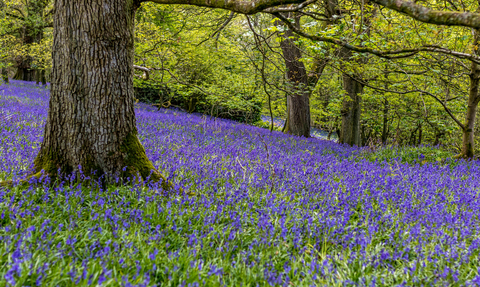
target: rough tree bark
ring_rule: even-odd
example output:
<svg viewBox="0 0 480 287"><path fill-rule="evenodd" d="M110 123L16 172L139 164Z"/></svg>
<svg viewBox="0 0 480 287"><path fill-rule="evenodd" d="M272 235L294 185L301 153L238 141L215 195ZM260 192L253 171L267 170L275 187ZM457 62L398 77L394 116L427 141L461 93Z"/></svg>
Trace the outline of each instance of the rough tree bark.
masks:
<svg viewBox="0 0 480 287"><path fill-rule="evenodd" d="M51 175L56 175L59 168L63 174L78 171L80 166L84 173L111 176L117 175L124 176L141 175L142 179L151 175L152 179L162 178L147 157L137 135L134 107L133 78L134 32L134 15L139 3L132 0L105 0L92 2L88 0L56 0L55 7L53 54L52 83L49 111L44 133L44 139L39 153L34 163L36 173L42 170Z"/></svg>

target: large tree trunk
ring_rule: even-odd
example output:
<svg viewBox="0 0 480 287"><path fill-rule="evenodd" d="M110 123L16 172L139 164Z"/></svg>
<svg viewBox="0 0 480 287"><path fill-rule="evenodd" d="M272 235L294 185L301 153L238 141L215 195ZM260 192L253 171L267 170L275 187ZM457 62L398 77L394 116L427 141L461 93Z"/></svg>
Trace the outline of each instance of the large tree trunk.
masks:
<svg viewBox="0 0 480 287"><path fill-rule="evenodd" d="M312 91L315 87L325 68L328 62L328 57L316 58L311 69L308 73L304 64L301 60L302 56L302 52L295 44L296 35L290 30L286 30L283 35L283 39L280 44L282 50L283 56L287 70L286 77L291 90L287 95L287 115L283 131L287 133L299 136L310 137L311 122L310 107L310 96ZM300 20L301 14L290 12L285 16L295 20L296 28L300 27ZM337 6L336 0L325 0L328 6L330 2L334 3L331 9L333 14L337 12L336 8ZM328 10L326 15L332 15ZM281 25L278 21L276 24Z"/></svg>
<svg viewBox="0 0 480 287"><path fill-rule="evenodd" d="M285 63L287 70L287 79L290 86L290 91L287 96L287 122L286 131L287 133L299 136L310 137L310 129L311 125L310 120L310 108L307 72L304 63L300 61L301 57L302 57L300 49L296 46L292 38L294 35L292 31L288 30L284 34L284 38L280 44L282 50Z"/></svg>
<svg viewBox="0 0 480 287"><path fill-rule="evenodd" d="M480 68L478 64L472 62L471 66L469 95L468 104L467 110L465 118L465 123L463 129L463 133L462 150L460 156L466 158L473 158L474 154L474 131L476 114L478 105L480 98L479 94L480 72ZM473 41L474 50L473 54L480 55L480 52L478 46L480 43L480 30L476 29L474 32L474 43Z"/></svg>
<svg viewBox="0 0 480 287"><path fill-rule="evenodd" d="M80 167L84 173L89 175L94 172L98 175L114 176L118 175L124 177L140 174L144 179L153 172L151 179L160 179L161 177L147 157L144 149L137 136L134 106L133 75L134 35L134 15L139 2L131 0L100 0L96 1L84 0L55 0L53 56L50 105L42 145L34 164L36 173L43 170L50 175L55 176L60 168L62 173L78 172Z"/></svg>

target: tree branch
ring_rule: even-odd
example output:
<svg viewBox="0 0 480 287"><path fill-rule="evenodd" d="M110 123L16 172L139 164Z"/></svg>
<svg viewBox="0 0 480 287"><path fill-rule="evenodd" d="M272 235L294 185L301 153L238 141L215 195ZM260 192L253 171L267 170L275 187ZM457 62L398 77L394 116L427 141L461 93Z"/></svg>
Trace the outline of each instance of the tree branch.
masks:
<svg viewBox="0 0 480 287"><path fill-rule="evenodd" d="M453 26L460 26L476 28L480 28L480 14L476 13L464 12L438 11L409 1L401 0L370 0L372 2L398 12L402 13L422 22L431 24Z"/></svg>
<svg viewBox="0 0 480 287"><path fill-rule="evenodd" d="M254 14L262 11L271 7L282 5L291 4L296 4L303 3L305 0L254 0L250 1L234 0L144 0L141 2L153 2L161 4L183 4L204 7L224 9L243 14Z"/></svg>
<svg viewBox="0 0 480 287"><path fill-rule="evenodd" d="M269 13L280 12L295 12L302 9L311 4L317 1L318 0L309 0L292 7L271 7L264 10L262 11L265 12Z"/></svg>
<svg viewBox="0 0 480 287"><path fill-rule="evenodd" d="M386 51L382 51L361 46L355 46L350 44L345 41L330 37L321 37L305 33L294 25L285 17L279 13L271 13L276 17L286 24L290 30L301 36L315 41L328 42L338 45L359 53L369 53L385 59L393 59L406 58L422 52L430 52L446 54L462 59L467 59L480 65L480 57L465 53L454 51L444 48L432 45L427 45L413 49L406 49Z"/></svg>
<svg viewBox="0 0 480 287"><path fill-rule="evenodd" d="M24 17L18 16L17 15L6 12L5 15L6 15L13 18L21 20L25 20Z"/></svg>
<svg viewBox="0 0 480 287"><path fill-rule="evenodd" d="M198 46L211 39L212 38L216 36L214 35L219 35L222 30L229 24L234 17L235 16L235 12L230 12L230 14L224 23L212 34L207 38L203 40L195 46Z"/></svg>
<svg viewBox="0 0 480 287"><path fill-rule="evenodd" d="M149 74L151 70L148 68L136 65L133 65L134 69L140 70L144 72L142 77L143 77L144 80L148 80L149 78Z"/></svg>

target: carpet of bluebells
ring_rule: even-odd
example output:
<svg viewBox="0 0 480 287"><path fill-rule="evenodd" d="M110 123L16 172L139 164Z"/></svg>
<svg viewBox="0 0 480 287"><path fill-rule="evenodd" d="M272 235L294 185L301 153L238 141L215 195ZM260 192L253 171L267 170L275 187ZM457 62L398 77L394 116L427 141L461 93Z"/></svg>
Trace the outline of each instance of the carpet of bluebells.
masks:
<svg viewBox="0 0 480 287"><path fill-rule="evenodd" d="M49 183L0 189L0 286L225 286L420 286L480 286L480 197L479 162L406 164L397 161L383 162L364 160L359 155L364 151L313 138L298 138L234 122L139 105L136 110L139 133L149 158L176 185L192 192L188 195L177 192L167 194L154 185L134 184L104 189L77 179L54 186ZM39 148L48 107L48 87L38 87L31 83L15 81L9 85L0 86L0 179L19 179L26 175Z"/></svg>
<svg viewBox="0 0 480 287"><path fill-rule="evenodd" d="M311 136L316 138L323 139L328 139L328 131L325 131L318 128L312 127L311 130ZM273 118L273 121L274 129L278 130L282 130L283 126L284 126L285 122L283 119L277 118ZM271 117L269 117L264 115L260 118L266 127L270 128L270 125L272 121ZM336 133L332 133L330 136L330 140L336 141L337 137Z"/></svg>

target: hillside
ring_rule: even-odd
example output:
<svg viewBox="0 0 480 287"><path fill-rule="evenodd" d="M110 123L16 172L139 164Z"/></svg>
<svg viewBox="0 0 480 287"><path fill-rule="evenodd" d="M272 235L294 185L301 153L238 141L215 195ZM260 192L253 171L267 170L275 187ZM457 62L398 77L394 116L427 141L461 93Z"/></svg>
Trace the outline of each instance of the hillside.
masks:
<svg viewBox="0 0 480 287"><path fill-rule="evenodd" d="M239 286L290 285L299 286L376 285L380 286L433 284L440 285L474 285L480 283L478 272L480 243L479 173L480 165L476 162L455 162L439 165L433 163L413 164L364 160L362 150L315 138L305 139L234 122L139 105L136 110L138 131L148 156L169 179L190 193L165 192L154 184L134 184L110 187L106 190L75 178L52 188L46 179L27 188L21 186L0 189L0 276L10 285L81 285L102 284L112 286L198 286ZM26 175L40 145L48 104L48 89L14 80L10 86L0 86L0 171L3 178L20 179Z"/></svg>

